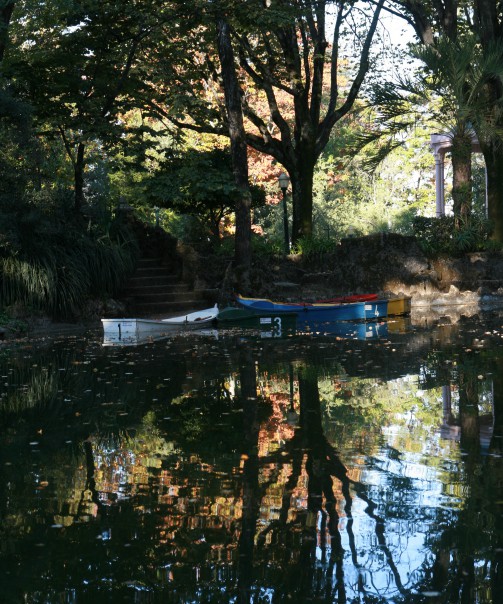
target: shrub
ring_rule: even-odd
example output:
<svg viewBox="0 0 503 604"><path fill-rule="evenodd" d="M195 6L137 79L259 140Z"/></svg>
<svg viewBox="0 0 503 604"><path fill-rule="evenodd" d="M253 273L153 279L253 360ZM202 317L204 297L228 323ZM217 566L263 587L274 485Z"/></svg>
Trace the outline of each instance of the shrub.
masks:
<svg viewBox="0 0 503 604"><path fill-rule="evenodd" d="M321 259L325 254L333 252L337 246L337 243L334 239L317 237L313 237L311 238L302 238L295 243L292 247L292 253L301 254L305 260L312 261Z"/></svg>
<svg viewBox="0 0 503 604"><path fill-rule="evenodd" d="M461 223L460 228L455 229L455 221L453 216L443 216L435 218L416 217L413 222L413 231L423 252L429 256L444 254L456 256L464 253L485 250L494 248L489 239L491 228L490 222L483 218L472 216Z"/></svg>
<svg viewBox="0 0 503 604"><path fill-rule="evenodd" d="M252 234L251 243L252 254L254 260L260 259L259 260L272 258L282 254L283 252L283 246L282 242L267 239L262 236L256 234ZM230 259L234 257L235 240L234 236L229 236L220 240L217 246L213 241L210 252L218 256L228 258Z"/></svg>
<svg viewBox="0 0 503 604"><path fill-rule="evenodd" d="M70 317L76 314L90 295L114 295L134 266L138 248L127 227L118 226L113 235L94 229L87 229L82 221L73 215L69 216L61 206L57 209L46 204L25 203L19 203L18 209L0 217L8 221L10 229L0 244L0 307L6 307L17 303L46 312L55 317Z"/></svg>
<svg viewBox="0 0 503 604"><path fill-rule="evenodd" d="M252 239L251 241L253 254L255 259L269 259L283 254L284 250L284 244L277 240L270 240L258 235L252 235Z"/></svg>

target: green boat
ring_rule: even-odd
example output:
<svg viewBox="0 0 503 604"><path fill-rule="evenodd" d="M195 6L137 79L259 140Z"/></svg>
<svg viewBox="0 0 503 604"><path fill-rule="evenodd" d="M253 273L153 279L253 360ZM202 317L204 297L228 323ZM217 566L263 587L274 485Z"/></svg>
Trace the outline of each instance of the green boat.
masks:
<svg viewBox="0 0 503 604"><path fill-rule="evenodd" d="M273 312L257 312L244 308L232 307L228 307L219 311L216 320L217 326L221 328L232 327L239 327L257 329L264 331L269 331L274 334L280 334L285 330L295 330L297 321L297 313L286 313L276 314Z"/></svg>

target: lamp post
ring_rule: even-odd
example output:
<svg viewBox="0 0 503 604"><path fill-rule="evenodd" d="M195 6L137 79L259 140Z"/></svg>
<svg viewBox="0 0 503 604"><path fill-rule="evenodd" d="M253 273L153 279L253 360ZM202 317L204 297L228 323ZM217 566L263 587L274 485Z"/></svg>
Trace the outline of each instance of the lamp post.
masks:
<svg viewBox="0 0 503 604"><path fill-rule="evenodd" d="M283 204L283 214L284 236L285 253L288 254L290 250L289 243L288 220L287 208L286 195L287 190L290 180L286 173L282 172L278 178L279 185L282 191L283 196L282 200Z"/></svg>

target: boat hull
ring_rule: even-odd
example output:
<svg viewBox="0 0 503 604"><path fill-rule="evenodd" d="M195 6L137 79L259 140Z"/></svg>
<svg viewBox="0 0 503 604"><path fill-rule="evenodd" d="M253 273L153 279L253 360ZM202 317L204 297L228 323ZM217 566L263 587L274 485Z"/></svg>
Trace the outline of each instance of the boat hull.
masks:
<svg viewBox="0 0 503 604"><path fill-rule="evenodd" d="M248 298L237 295L236 300L240 306L257 313L270 313L274 314L295 313L298 321L313 321L319 323L333 321L356 321L365 319L365 302L339 304L323 303L308 304L276 302L266 299Z"/></svg>
<svg viewBox="0 0 503 604"><path fill-rule="evenodd" d="M378 320L384 318L388 316L388 300L383 299L379 300L369 301L365 302L365 320Z"/></svg>
<svg viewBox="0 0 503 604"><path fill-rule="evenodd" d="M280 337L286 333L291 333L295 331L297 323L297 317L296 313L262 313L245 308L233 307L228 307L220 311L217 317L216 322L218 328L226 329L237 328L261 330L260 331L262 337Z"/></svg>
<svg viewBox="0 0 503 604"><path fill-rule="evenodd" d="M378 299L378 294L373 293L371 294L353 294L341 296L334 297L329 299L325 299L319 300L315 303L345 303L362 302L373 301Z"/></svg>
<svg viewBox="0 0 503 604"><path fill-rule="evenodd" d="M169 335L180 331L204 329L213 325L219 310L216 305L212 308L193 312L185 315L159 320L155 320L139 318L113 318L101 320L103 328L105 340L124 341L138 341L153 336L159 337L165 335Z"/></svg>
<svg viewBox="0 0 503 604"><path fill-rule="evenodd" d="M337 304L343 304L361 302L365 302L365 320L378 320L387 316L388 312L388 303L387 299L379 299L376 293L370 294L357 294L345 295L323 300L319 300L316 304L324 303Z"/></svg>
<svg viewBox="0 0 503 604"><path fill-rule="evenodd" d="M162 320L162 323L166 325L172 325L176 327L180 327L197 329L202 325L208 325L215 321L219 312L216 303L214 307L192 312L185 315L167 318Z"/></svg>
<svg viewBox="0 0 503 604"><path fill-rule="evenodd" d="M117 318L113 319L101 319L105 340L122 341L137 341L152 336L160 337L172 333L177 330L176 326L153 320L130 318Z"/></svg>
<svg viewBox="0 0 503 604"><path fill-rule="evenodd" d="M388 316L405 315L411 313L411 297L405 296L396 296L388 299L388 308L387 310Z"/></svg>

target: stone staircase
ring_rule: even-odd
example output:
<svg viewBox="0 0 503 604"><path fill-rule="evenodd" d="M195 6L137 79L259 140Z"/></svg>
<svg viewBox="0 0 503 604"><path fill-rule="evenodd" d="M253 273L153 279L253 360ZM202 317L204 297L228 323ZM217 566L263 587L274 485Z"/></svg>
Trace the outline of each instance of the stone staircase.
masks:
<svg viewBox="0 0 503 604"><path fill-rule="evenodd" d="M202 309L213 305L216 301L216 293L212 290L195 290L190 288L188 284L183 282L173 270L162 264L160 258L147 257L140 259L135 272L126 285L121 297L126 303L129 313L135 316L150 317L157 317L175 315Z"/></svg>

